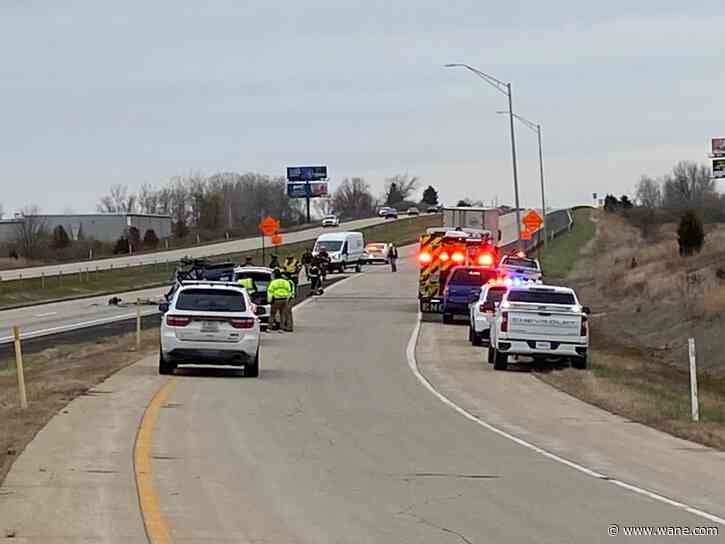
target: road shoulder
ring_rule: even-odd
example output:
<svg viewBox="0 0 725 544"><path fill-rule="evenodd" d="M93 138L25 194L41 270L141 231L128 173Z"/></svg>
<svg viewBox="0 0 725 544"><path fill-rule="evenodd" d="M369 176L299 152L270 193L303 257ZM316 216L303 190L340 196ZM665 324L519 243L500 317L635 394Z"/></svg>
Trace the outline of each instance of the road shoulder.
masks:
<svg viewBox="0 0 725 544"><path fill-rule="evenodd" d="M540 381L528 370L495 372L485 359L485 350L472 347L466 340L467 329L462 326L442 326L436 323L422 323L416 353L419 369L437 390L456 404L490 424L555 454L597 472L691 505L721 517L725 517L725 453L677 438L602 410L568 395Z"/></svg>
<svg viewBox="0 0 725 544"><path fill-rule="evenodd" d="M71 402L42 429L14 464L0 490L0 514L3 536L12 534L20 542L34 543L73 542L143 542L147 540L139 508L133 466L133 447L138 425L151 398L167 378L158 376L152 356L137 363L124 369Z"/></svg>

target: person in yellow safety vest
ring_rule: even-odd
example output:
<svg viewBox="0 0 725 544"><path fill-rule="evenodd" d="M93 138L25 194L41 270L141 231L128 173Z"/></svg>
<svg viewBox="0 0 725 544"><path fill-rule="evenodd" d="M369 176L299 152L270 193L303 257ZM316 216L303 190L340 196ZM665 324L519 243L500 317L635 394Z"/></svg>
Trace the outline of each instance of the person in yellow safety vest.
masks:
<svg viewBox="0 0 725 544"><path fill-rule="evenodd" d="M286 257L284 263L283 270L286 276L294 282L295 286L298 284L298 279L301 268L301 264L299 260L294 256L291 255Z"/></svg>
<svg viewBox="0 0 725 544"><path fill-rule="evenodd" d="M267 298L271 306L270 329L275 330L292 332L292 325L288 320L287 308L292 297L292 293L291 282L283 278L281 271L276 268L273 273L274 278L267 287Z"/></svg>
<svg viewBox="0 0 725 544"><path fill-rule="evenodd" d="M250 296L255 290L252 278L248 277L246 278L242 278L237 281L237 282L241 287L245 288Z"/></svg>

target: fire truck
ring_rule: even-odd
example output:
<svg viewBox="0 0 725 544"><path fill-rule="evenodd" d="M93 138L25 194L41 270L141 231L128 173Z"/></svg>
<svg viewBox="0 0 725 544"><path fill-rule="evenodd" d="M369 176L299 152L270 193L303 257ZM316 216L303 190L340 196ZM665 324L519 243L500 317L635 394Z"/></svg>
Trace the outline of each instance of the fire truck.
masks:
<svg viewBox="0 0 725 544"><path fill-rule="evenodd" d="M457 265L479 266L495 268L498 262L498 250L491 231L464 227L438 227L429 229L419 237L418 260L420 268L418 297L422 313L438 313L442 312L443 293L450 271Z"/></svg>

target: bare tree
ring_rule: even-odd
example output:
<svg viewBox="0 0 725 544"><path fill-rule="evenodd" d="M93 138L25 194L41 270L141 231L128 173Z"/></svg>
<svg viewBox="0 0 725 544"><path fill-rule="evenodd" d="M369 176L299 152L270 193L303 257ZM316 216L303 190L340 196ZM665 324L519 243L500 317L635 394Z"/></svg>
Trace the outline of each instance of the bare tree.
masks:
<svg viewBox="0 0 725 544"><path fill-rule="evenodd" d="M149 183L145 183L140 187L137 199L138 206L141 213L150 214L154 214L158 213L159 195L159 191L156 191Z"/></svg>
<svg viewBox="0 0 725 544"><path fill-rule="evenodd" d="M406 174L399 174L385 179L385 189L386 201L390 202L391 200L398 201L409 201L417 189L421 178L404 173ZM391 192L398 193L392 197L391 199Z"/></svg>
<svg viewBox="0 0 725 544"><path fill-rule="evenodd" d="M21 213L21 217L15 228L15 241L21 254L27 258L33 258L36 254L42 240L46 235L46 224L44 219L39 216L39 207L32 205L24 207Z"/></svg>
<svg viewBox="0 0 725 544"><path fill-rule="evenodd" d="M681 161L674 166L672 174L665 177L663 185L663 199L665 207L674 208L695 208L700 207L707 197L715 192L715 182L711 177L711 171L709 167L688 161Z"/></svg>
<svg viewBox="0 0 725 544"><path fill-rule="evenodd" d="M656 208L662 206L662 191L659 182L649 176L643 175L638 182L635 189L636 197L642 207L649 208Z"/></svg>
<svg viewBox="0 0 725 544"><path fill-rule="evenodd" d="M345 217L354 218L368 217L374 214L375 206L375 200L368 185L363 178L354 178L350 179L345 179L335 192L332 198L332 203L335 211Z"/></svg>
<svg viewBox="0 0 725 544"><path fill-rule="evenodd" d="M335 211L333 202L331 198L317 198L312 201L312 205L317 215L322 216L329 215Z"/></svg>
<svg viewBox="0 0 725 544"><path fill-rule="evenodd" d="M128 193L128 186L117 184L111 187L110 194L101 198L97 207L98 211L102 213L134 213L136 205L136 196Z"/></svg>

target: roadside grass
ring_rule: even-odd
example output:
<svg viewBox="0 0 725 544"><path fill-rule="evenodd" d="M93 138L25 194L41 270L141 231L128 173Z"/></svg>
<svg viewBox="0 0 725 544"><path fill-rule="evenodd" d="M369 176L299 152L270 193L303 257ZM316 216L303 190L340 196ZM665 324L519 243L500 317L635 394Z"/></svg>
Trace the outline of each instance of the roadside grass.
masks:
<svg viewBox="0 0 725 544"><path fill-rule="evenodd" d="M0 309L23 305L116 293L165 285L171 282L176 266L175 262L165 263L160 261L155 264L108 270L90 270L79 273L0 282ZM414 242L420 233L429 227L441 225L441 215L432 214L408 218L354 230L362 232L366 240L392 242L399 246ZM264 263L267 265L273 252L277 254L281 263L287 255L299 256L304 250L313 246L314 240L282 245L274 249L267 247L264 252ZM259 249L217 256L209 259L215 261L230 260L240 264L250 255L256 264L262 264L262 252L261 247Z"/></svg>
<svg viewBox="0 0 725 544"><path fill-rule="evenodd" d="M562 278L571 270L578 257L581 250L593 237L595 233L595 224L592 220L593 209L582 208L573 211L573 225L571 231L550 241L546 250L542 248L537 251L537 257L540 261L545 277Z"/></svg>
<svg viewBox="0 0 725 544"><path fill-rule="evenodd" d="M540 374L542 380L582 400L627 418L653 427L676 436L719 449L725 450L725 379L698 372L700 411L700 422L692 422L689 391L689 373L683 369L676 368L651 359L633 349L608 349L595 346L590 356L590 372L566 369Z"/></svg>

